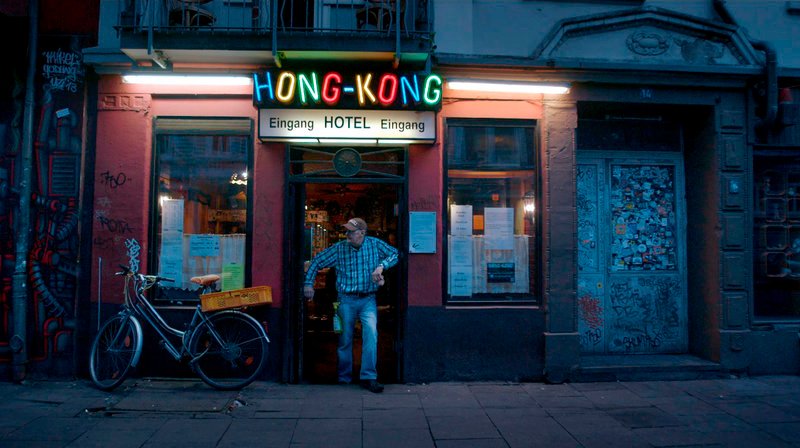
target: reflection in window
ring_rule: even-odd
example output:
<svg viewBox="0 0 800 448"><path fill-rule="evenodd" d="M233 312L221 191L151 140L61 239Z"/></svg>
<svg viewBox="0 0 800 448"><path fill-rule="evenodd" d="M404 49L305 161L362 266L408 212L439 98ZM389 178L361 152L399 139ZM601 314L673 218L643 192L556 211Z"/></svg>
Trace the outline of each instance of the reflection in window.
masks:
<svg viewBox="0 0 800 448"><path fill-rule="evenodd" d="M248 190L248 155L251 144L249 135L199 134L185 135L162 132L157 136L156 149L157 197L155 227L155 262L159 275L175 279L173 284L165 283L161 291L165 298L176 300L197 299L196 293L191 292L199 287L190 282L191 277L217 273L221 278L216 289L228 290L244 287Z"/></svg>
<svg viewBox="0 0 800 448"><path fill-rule="evenodd" d="M537 194L536 187L534 122L527 120L488 120L452 119L448 121L446 148L447 152L448 276L447 292L449 303L465 303L532 302L536 289L536 212Z"/></svg>

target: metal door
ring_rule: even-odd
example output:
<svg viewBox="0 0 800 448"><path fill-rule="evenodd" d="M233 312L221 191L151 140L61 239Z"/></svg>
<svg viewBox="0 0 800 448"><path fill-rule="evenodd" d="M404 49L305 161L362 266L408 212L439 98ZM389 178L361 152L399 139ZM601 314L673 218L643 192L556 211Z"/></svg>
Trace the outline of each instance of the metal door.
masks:
<svg viewBox="0 0 800 448"><path fill-rule="evenodd" d="M683 173L679 154L621 154L600 158L579 156L577 172L578 251L578 294L579 328L582 350L588 353L678 353L687 351L687 314L685 252L685 202L683 192Z"/></svg>

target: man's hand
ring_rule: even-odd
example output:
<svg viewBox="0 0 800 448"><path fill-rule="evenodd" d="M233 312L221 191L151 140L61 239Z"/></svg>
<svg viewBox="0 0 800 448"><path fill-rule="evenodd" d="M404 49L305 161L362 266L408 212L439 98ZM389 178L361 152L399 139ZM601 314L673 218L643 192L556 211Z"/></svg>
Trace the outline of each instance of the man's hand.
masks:
<svg viewBox="0 0 800 448"><path fill-rule="evenodd" d="M313 285L305 285L303 290L305 298L308 300L312 300L314 296L315 293Z"/></svg>
<svg viewBox="0 0 800 448"><path fill-rule="evenodd" d="M383 270L383 266L382 265L378 265L371 275L372 281L380 286L381 286L385 283L384 278L382 274Z"/></svg>

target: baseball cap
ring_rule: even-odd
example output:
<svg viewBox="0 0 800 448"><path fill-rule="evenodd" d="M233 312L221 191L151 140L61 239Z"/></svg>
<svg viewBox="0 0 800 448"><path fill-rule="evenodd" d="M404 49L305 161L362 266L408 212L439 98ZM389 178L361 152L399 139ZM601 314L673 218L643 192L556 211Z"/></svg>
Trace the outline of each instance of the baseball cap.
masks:
<svg viewBox="0 0 800 448"><path fill-rule="evenodd" d="M359 218L352 218L346 223L342 225L350 231L361 230L367 231L367 224L363 219Z"/></svg>

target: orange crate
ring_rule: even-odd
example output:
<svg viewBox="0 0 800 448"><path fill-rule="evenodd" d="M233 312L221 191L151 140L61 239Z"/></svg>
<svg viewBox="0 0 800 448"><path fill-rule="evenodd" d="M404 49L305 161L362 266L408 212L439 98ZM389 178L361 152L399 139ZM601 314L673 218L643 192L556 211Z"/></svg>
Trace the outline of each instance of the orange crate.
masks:
<svg viewBox="0 0 800 448"><path fill-rule="evenodd" d="M202 311L206 312L243 307L264 305L272 303L272 298L271 287L267 286L259 286L215 293L202 294L200 297Z"/></svg>

